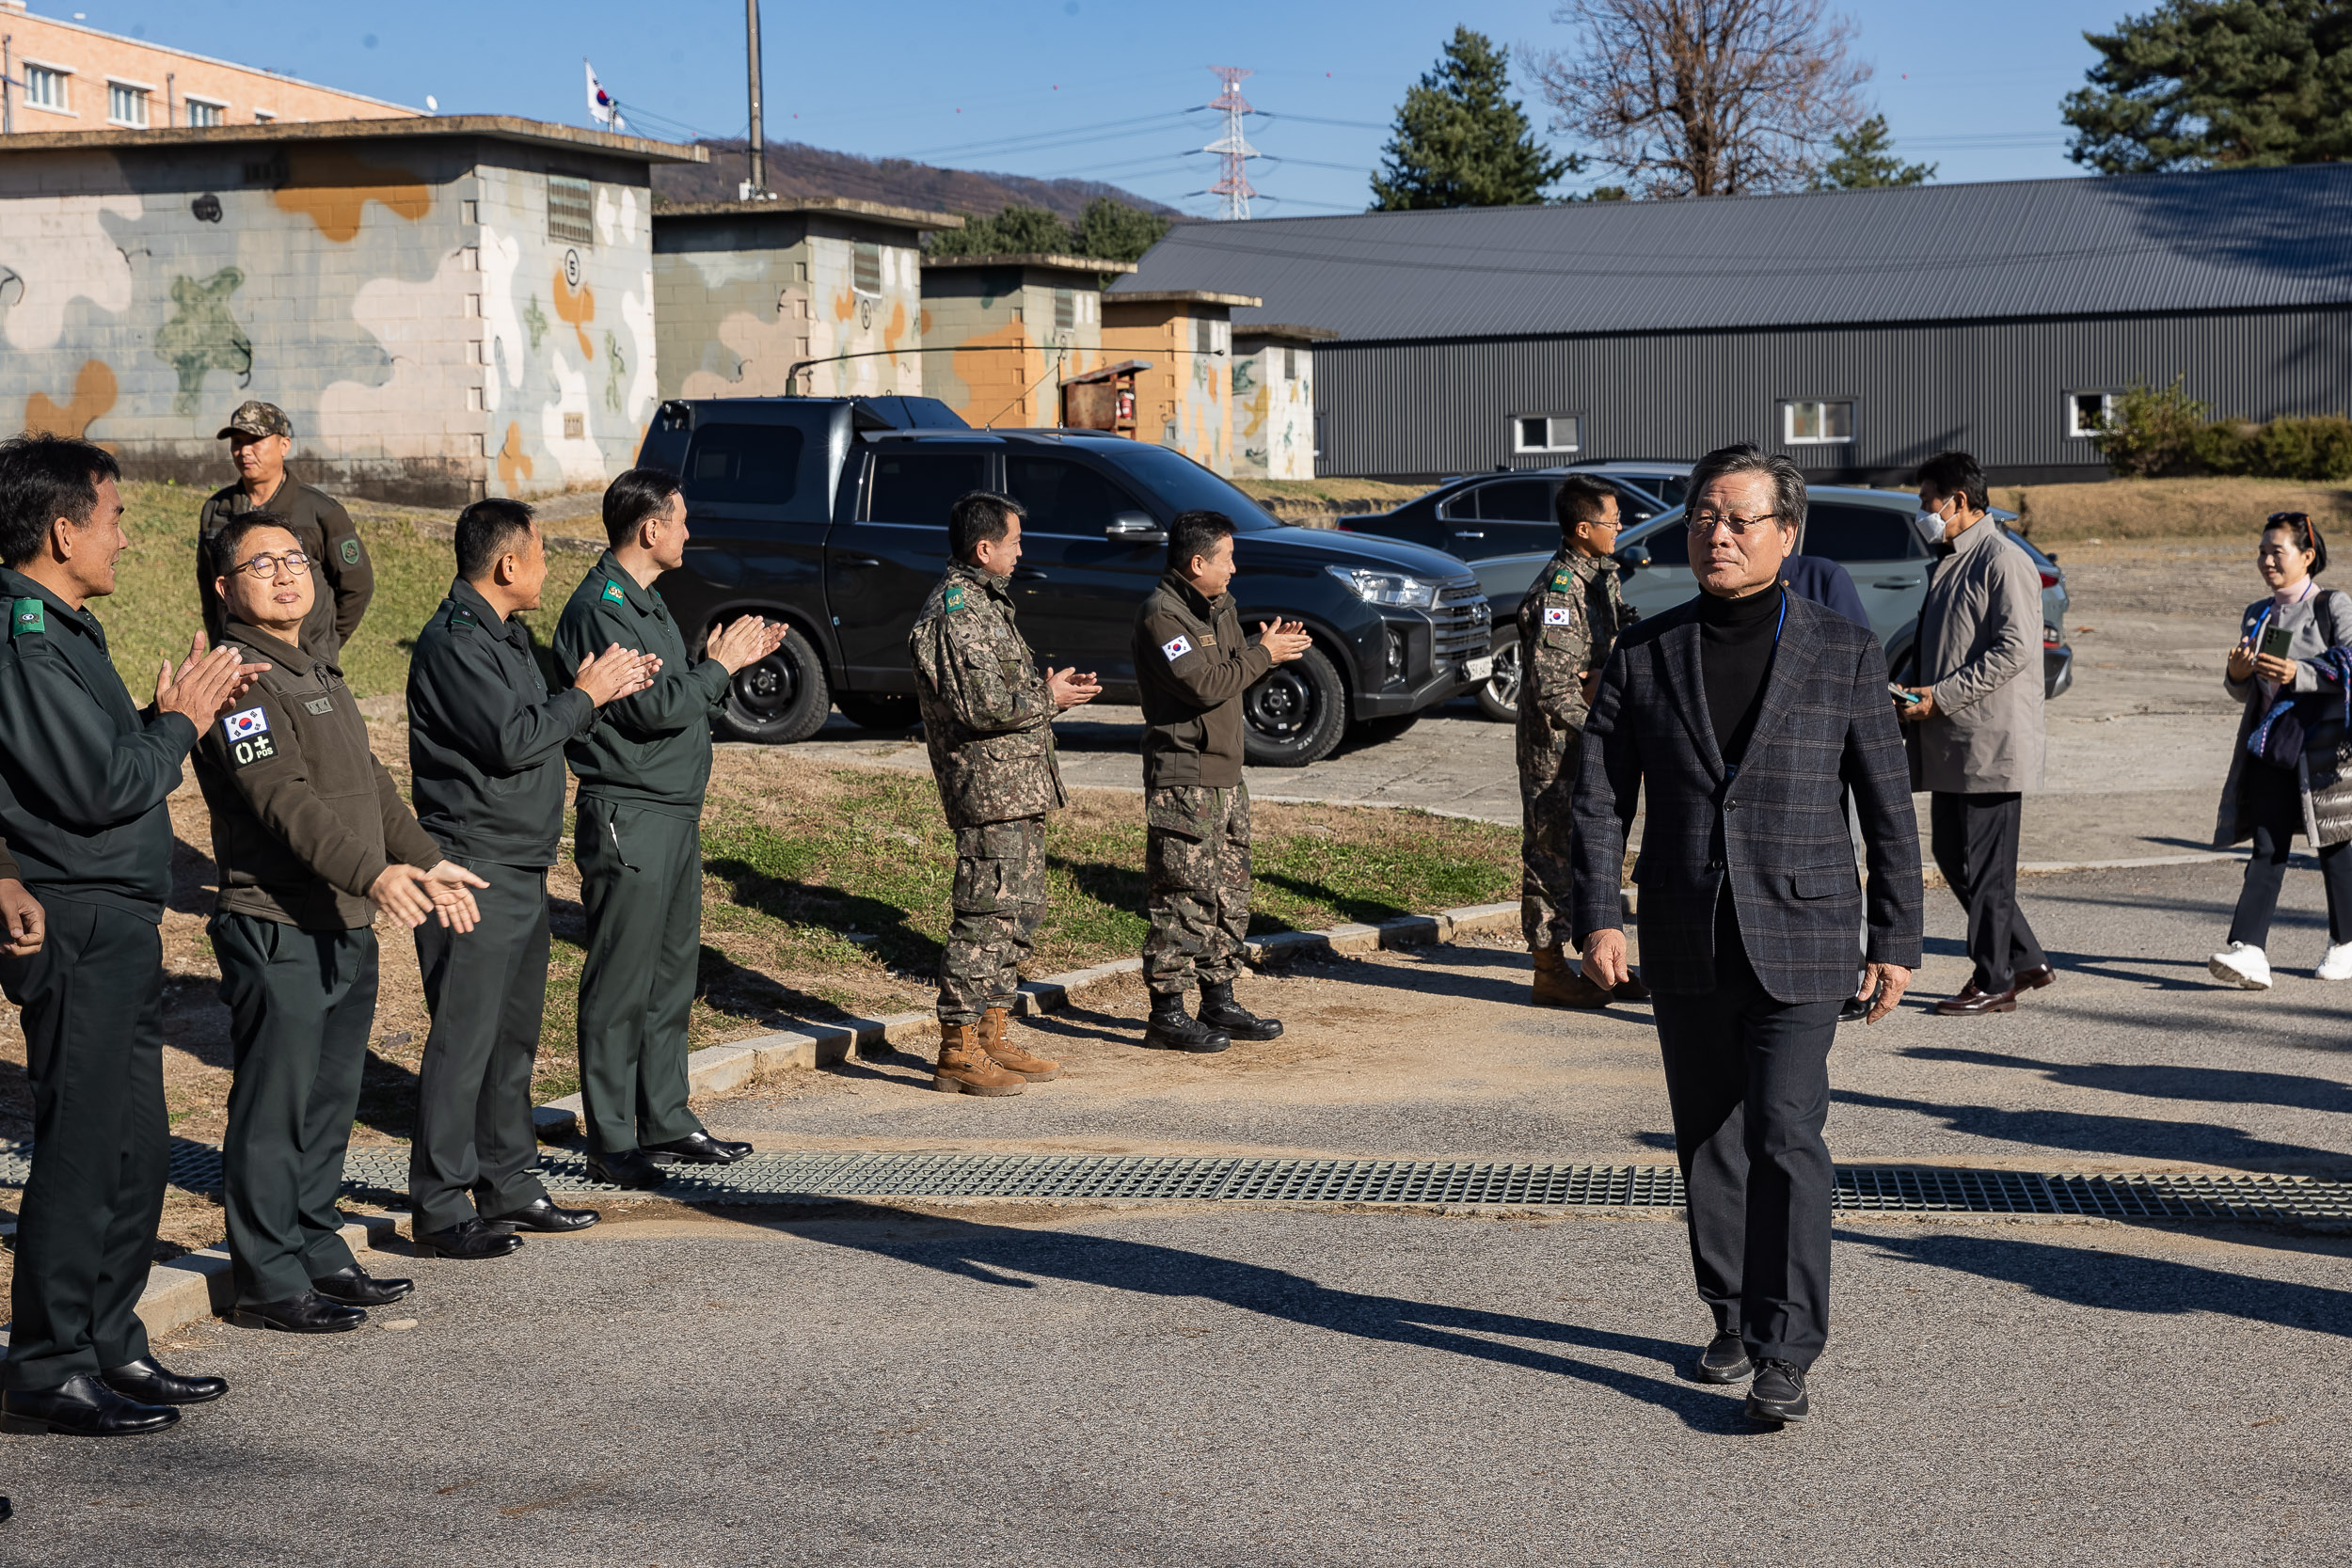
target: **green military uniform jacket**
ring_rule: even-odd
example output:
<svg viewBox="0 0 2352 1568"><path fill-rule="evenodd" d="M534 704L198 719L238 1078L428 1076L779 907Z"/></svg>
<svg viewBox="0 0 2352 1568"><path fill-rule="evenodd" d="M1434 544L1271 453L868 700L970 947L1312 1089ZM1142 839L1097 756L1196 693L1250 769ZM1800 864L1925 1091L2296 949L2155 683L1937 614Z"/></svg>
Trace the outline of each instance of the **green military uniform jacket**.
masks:
<svg viewBox="0 0 2352 1568"><path fill-rule="evenodd" d="M94 903L158 923L170 889L172 830L166 800L183 780L182 765L196 738L194 727L183 715L141 712L110 661L103 628L88 610L71 610L47 590L17 572L0 568L0 594L9 605L6 641L0 648L0 822L23 881L35 895Z"/></svg>
<svg viewBox="0 0 2352 1568"><path fill-rule="evenodd" d="M947 823L956 830L1041 815L1067 804L1050 728L1057 705L1017 625L1006 578L961 562L951 565L919 611L908 643L929 751Z"/></svg>
<svg viewBox="0 0 2352 1568"><path fill-rule="evenodd" d="M1227 789L1242 783L1244 735L1243 694L1274 667L1271 656L1259 642L1245 638L1234 599L1229 593L1210 601L1173 568L1164 574L1139 611L1132 648L1147 728L1143 748L1145 787L1197 786Z"/></svg>
<svg viewBox="0 0 2352 1568"><path fill-rule="evenodd" d="M544 868L555 863L566 794L564 747L586 735L597 713L587 693L575 688L551 696L532 648L529 631L518 619L501 620L475 587L460 578L419 635L411 661L406 695L412 792L419 822L453 856L524 868Z"/></svg>
<svg viewBox="0 0 2352 1568"><path fill-rule="evenodd" d="M639 584L608 549L576 589L560 617L554 646L560 669L568 673L612 644L660 657L663 667L650 689L603 706L590 728L564 750L582 794L674 816L699 817L713 755L709 721L727 690L729 672L714 658L691 664L686 638L657 591Z"/></svg>
<svg viewBox="0 0 2352 1568"><path fill-rule="evenodd" d="M1604 666L1621 633L1637 619L1621 597L1617 564L1612 558L1584 556L1564 543L1521 602L1517 617L1521 676L1518 704L1517 750L1522 785L1547 785L1557 776L1568 746L1581 735L1588 714L1583 677Z"/></svg>
<svg viewBox="0 0 2352 1568"><path fill-rule="evenodd" d="M285 519L304 553L311 559L315 603L301 630L302 646L332 659L356 632L372 599L373 588L372 562L345 510L331 497L287 475L263 509ZM199 598L205 628L217 642L226 612L213 585L219 573L211 549L214 539L231 518L256 509L240 483L223 488L207 499L200 512L197 573Z"/></svg>
<svg viewBox="0 0 2352 1568"><path fill-rule="evenodd" d="M439 845L417 824L389 774L371 752L365 722L336 665L231 618L223 626L224 639L271 665L231 711L211 724L197 746L197 775L210 811L221 910L323 931L365 928L377 913L366 892L393 861L426 870L444 858Z"/></svg>

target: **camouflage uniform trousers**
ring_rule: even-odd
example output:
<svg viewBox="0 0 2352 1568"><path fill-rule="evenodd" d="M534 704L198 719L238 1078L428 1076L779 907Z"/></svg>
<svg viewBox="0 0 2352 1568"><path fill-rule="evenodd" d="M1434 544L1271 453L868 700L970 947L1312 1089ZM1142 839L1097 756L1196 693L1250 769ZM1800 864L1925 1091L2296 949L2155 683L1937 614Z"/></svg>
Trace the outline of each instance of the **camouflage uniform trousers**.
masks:
<svg viewBox="0 0 2352 1568"><path fill-rule="evenodd" d="M1574 952L1576 940L1572 895L1571 842L1571 807L1581 751L1581 732L1570 732L1564 753L1552 767L1531 766L1523 756L1520 770L1523 816L1521 914L1523 934L1531 952L1559 944Z"/></svg>
<svg viewBox="0 0 2352 1568"><path fill-rule="evenodd" d="M1017 995L1020 964L1032 954L1033 936L1046 904L1045 818L1039 816L956 830L957 862L952 896L952 924L941 964L937 1017L944 1025L977 1024L987 1006L1011 1006Z"/></svg>
<svg viewBox="0 0 2352 1568"><path fill-rule="evenodd" d="M1147 796L1147 859L1149 931L1142 953L1146 986L1154 998L1182 997L1194 984L1230 984L1239 973L1248 923L1251 882L1249 800L1246 784L1230 787L1171 786L1151 789Z"/></svg>

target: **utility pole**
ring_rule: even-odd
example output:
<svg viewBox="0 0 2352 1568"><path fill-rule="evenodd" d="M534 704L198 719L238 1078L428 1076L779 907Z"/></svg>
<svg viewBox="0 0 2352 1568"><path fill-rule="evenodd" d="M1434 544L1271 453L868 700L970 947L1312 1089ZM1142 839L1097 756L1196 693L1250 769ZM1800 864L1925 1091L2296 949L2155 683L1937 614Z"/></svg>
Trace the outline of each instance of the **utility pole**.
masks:
<svg viewBox="0 0 2352 1568"><path fill-rule="evenodd" d="M766 198L762 116L761 56L759 24L759 0L747 0L747 40L749 93L748 181L743 195L751 200Z"/></svg>
<svg viewBox="0 0 2352 1568"><path fill-rule="evenodd" d="M1221 154L1221 177L1209 187L1210 193L1224 198L1220 217L1226 220L1239 220L1250 217L1249 199L1257 194L1246 175L1246 159L1259 155L1244 137L1242 117L1252 109L1238 88L1241 80L1255 71L1232 67L1211 67L1212 71L1224 83L1224 90L1208 107L1225 112L1225 134L1202 150Z"/></svg>

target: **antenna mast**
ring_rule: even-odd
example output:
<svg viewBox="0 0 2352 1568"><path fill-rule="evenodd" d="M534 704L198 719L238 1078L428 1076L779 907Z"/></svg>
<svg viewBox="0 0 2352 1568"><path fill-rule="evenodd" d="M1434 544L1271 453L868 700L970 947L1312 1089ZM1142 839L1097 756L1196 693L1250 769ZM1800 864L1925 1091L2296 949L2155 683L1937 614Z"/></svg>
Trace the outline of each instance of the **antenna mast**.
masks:
<svg viewBox="0 0 2352 1568"><path fill-rule="evenodd" d="M1250 215L1249 199L1257 194L1246 176L1246 160L1259 155L1244 137L1242 117L1253 110L1239 91L1239 82L1255 71L1233 67L1211 67L1212 71L1224 83L1224 91L1208 106L1226 113L1224 135L1202 150L1220 154L1223 163L1220 178L1209 187L1210 193L1223 198L1222 220L1248 219Z"/></svg>

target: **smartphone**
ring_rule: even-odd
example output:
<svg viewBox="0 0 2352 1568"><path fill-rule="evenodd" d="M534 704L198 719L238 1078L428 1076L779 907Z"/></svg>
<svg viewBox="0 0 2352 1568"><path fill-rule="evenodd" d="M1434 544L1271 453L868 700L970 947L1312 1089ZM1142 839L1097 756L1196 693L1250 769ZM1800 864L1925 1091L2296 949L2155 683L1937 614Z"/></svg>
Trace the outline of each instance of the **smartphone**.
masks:
<svg viewBox="0 0 2352 1568"><path fill-rule="evenodd" d="M1921 700L1919 695L1899 685L1889 683L1887 689L1890 695L1898 702L1905 705L1915 705Z"/></svg>
<svg viewBox="0 0 2352 1568"><path fill-rule="evenodd" d="M2287 659L2294 639L2293 628L2275 626L2265 626L2261 638L2258 652L2264 656Z"/></svg>

